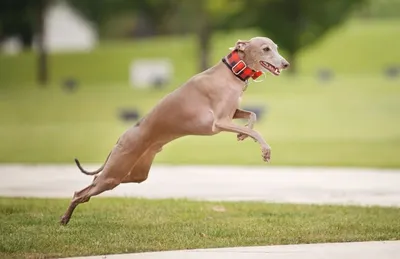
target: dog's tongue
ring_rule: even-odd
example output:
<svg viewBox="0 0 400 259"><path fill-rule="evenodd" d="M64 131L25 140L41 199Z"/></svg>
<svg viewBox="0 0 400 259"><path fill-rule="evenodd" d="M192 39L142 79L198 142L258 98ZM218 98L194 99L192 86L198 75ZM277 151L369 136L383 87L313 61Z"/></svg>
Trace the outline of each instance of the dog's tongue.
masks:
<svg viewBox="0 0 400 259"><path fill-rule="evenodd" d="M262 75L264 73L261 71L257 71L252 75L252 79L256 79Z"/></svg>

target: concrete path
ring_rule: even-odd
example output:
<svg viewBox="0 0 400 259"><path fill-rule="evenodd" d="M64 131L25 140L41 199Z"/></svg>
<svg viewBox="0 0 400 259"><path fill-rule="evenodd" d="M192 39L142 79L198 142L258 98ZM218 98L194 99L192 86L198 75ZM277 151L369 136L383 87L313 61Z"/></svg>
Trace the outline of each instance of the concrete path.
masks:
<svg viewBox="0 0 400 259"><path fill-rule="evenodd" d="M184 250L178 251L158 252L114 255L83 257L73 259L182 259L248 259L356 259L360 258L365 259L400 259L400 241L386 241L384 242L369 242L347 243L316 244L300 245L286 245L258 247L241 247L231 248L209 249Z"/></svg>
<svg viewBox="0 0 400 259"><path fill-rule="evenodd" d="M168 166L157 165L152 168L148 180L140 184L123 184L111 191L104 193L100 196L122 196L156 198L185 198L207 200L215 200L240 201L249 200L256 201L302 203L374 205L387 206L400 206L400 170L366 169L332 168L307 168L273 167L267 165L262 167ZM92 181L92 177L86 176L79 172L75 165L0 165L0 196L62 197L71 197L74 191L84 188ZM99 165L84 165L88 169L95 169Z"/></svg>
<svg viewBox="0 0 400 259"><path fill-rule="evenodd" d="M247 200L273 202L374 205L400 207L400 170L349 169L343 168L304 168L272 167L267 165L263 167L218 167L196 166L159 166L152 167L149 179L141 184L124 184L111 191L105 193L100 196L122 196L156 198L191 198L189 199L240 201ZM291 258L302 259L351 259L355 258L372 259L400 259L400 241L324 244L226 248L218 249L206 249L100 256L84 257L88 259L174 259L178 258L195 259L205 258L232 259L287 259ZM49 165L45 166L25 165L0 165L0 196L61 197L71 197L73 192L86 186L91 182L92 178L80 173L74 165ZM90 165L88 169L97 168L97 165Z"/></svg>

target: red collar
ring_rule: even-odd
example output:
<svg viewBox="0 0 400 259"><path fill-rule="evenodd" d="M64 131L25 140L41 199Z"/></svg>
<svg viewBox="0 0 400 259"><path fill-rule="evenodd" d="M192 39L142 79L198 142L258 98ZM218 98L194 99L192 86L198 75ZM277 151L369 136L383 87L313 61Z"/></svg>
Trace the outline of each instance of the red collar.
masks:
<svg viewBox="0 0 400 259"><path fill-rule="evenodd" d="M263 73L260 71L256 71L248 67L246 64L240 57L237 50L232 51L232 52L222 59L223 63L232 71L234 75L243 81L247 81L251 76L252 79L256 79Z"/></svg>

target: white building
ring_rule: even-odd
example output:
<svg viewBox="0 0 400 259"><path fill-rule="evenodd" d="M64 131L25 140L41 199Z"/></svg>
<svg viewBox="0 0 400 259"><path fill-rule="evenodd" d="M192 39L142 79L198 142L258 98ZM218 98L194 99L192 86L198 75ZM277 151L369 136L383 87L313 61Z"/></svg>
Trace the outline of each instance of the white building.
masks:
<svg viewBox="0 0 400 259"><path fill-rule="evenodd" d="M98 40L97 30L93 24L66 3L63 1L56 1L47 8L45 15L45 31L44 36L45 45L49 52L66 52L89 51L93 49L96 45ZM1 50L4 54L8 54L10 55L19 53L21 51L22 47L21 43L18 37L13 36L3 41L1 45ZM36 49L36 45L34 41L33 48Z"/></svg>
<svg viewBox="0 0 400 259"><path fill-rule="evenodd" d="M56 3L48 7L45 16L45 31L44 35L45 39L45 44L49 52L59 52L82 51L91 51L95 46L98 39L97 31L91 23L71 7L63 1L57 1Z"/></svg>

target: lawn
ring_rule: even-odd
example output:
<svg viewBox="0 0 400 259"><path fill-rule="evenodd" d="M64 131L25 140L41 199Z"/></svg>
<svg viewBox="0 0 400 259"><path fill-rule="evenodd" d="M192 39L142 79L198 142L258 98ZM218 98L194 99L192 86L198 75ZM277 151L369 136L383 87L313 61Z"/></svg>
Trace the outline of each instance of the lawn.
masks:
<svg viewBox="0 0 400 259"><path fill-rule="evenodd" d="M249 86L242 105L259 105L265 107L266 111L255 126L256 130L260 131L272 148L272 165L309 165L344 166L399 167L400 141L400 89L396 81L391 82L383 78L343 78L327 84L322 84L311 78L302 77L294 79L286 78L270 78L271 84L253 84ZM166 92L133 91L116 87L113 91L84 89L74 94L65 94L60 89L43 90L37 89L6 91L0 104L2 115L0 134L2 141L0 148L0 162L55 163L71 163L76 155L83 163L102 162L121 133L131 124L120 121L118 111L124 107L138 107L144 115ZM156 159L156 163L187 164L236 164L259 165L263 164L257 144L250 140L238 143L233 133L222 133L212 137L185 137L169 144Z"/></svg>
<svg viewBox="0 0 400 259"><path fill-rule="evenodd" d="M387 79L383 73L386 67L400 60L398 29L400 25L400 19L370 22L351 21L343 27L334 30L316 44L300 53L298 62L299 74L295 78L284 75L274 78L269 75L264 83L251 84L245 94L242 107L259 106L265 109L255 127L265 138L272 148L272 165L356 166L375 167L400 167L400 87L400 79ZM196 51L193 36L179 38L160 38L129 43L125 42L103 42L93 53L57 54L50 57L51 84L46 88L35 87L32 83L34 76L34 57L32 53L24 53L15 57L0 56L0 137L2 141L0 148L0 162L45 163L72 163L74 157L78 157L85 163L102 162L119 136L131 123L123 123L118 116L122 108L137 108L143 116L162 97L190 77L196 70ZM156 163L185 164L234 164L259 165L263 164L257 144L251 141L237 142L234 134L224 133L211 138L199 137L186 137L169 144L156 158ZM134 58L166 56L171 59L177 72L173 82L164 91L132 89L127 82L129 62ZM258 33L252 31L215 35L212 59L216 62L238 38L248 38ZM80 81L80 89L74 93L65 93L60 86L60 81L72 75ZM331 82L321 82L314 76L317 69L323 67L334 69L335 77Z"/></svg>
<svg viewBox="0 0 400 259"><path fill-rule="evenodd" d="M261 203L201 202L181 200L161 200L96 198L78 208L69 225L65 227L58 225L58 220L68 205L69 200L47 199L26 199L0 198L0 258L41 258L152 251L198 248L262 245L380 240L400 240L400 209L392 208L369 207L265 204Z"/></svg>

